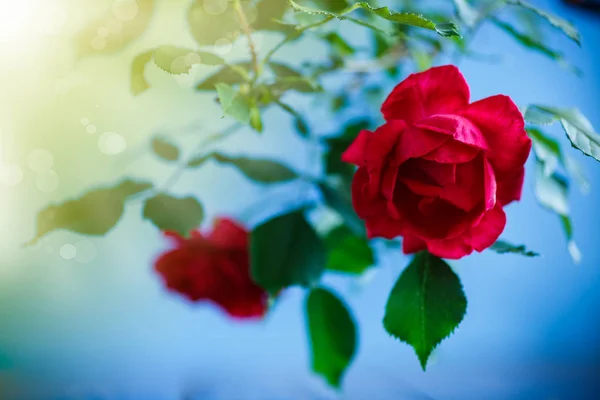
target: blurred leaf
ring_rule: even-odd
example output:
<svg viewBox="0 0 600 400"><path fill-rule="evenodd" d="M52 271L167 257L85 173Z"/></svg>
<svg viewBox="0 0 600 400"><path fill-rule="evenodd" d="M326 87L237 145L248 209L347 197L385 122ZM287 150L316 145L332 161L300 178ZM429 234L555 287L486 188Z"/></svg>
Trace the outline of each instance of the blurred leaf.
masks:
<svg viewBox="0 0 600 400"><path fill-rule="evenodd" d="M215 85L220 103L222 107L224 114L231 117L244 124L250 123L250 109L247 100L237 91L229 85L222 83L218 83Z"/></svg>
<svg viewBox="0 0 600 400"><path fill-rule="evenodd" d="M411 53L415 62L418 71L424 71L428 69L432 66L433 61L432 58L427 52L423 51L414 51Z"/></svg>
<svg viewBox="0 0 600 400"><path fill-rule="evenodd" d="M270 61L268 64L270 68L277 77L282 78L294 77L295 78L302 78L303 74L295 70L291 67L282 63Z"/></svg>
<svg viewBox="0 0 600 400"><path fill-rule="evenodd" d="M468 2L468 0L453 0L455 5L456 12L461 21L468 27L473 27L477 21L479 16L477 12Z"/></svg>
<svg viewBox="0 0 600 400"><path fill-rule="evenodd" d="M328 175L339 175L345 178L350 177L354 174L355 168L353 165L346 163L341 160L342 153L347 149L354 140L360 131L364 129L368 129L370 125L370 121L365 119L360 119L348 122L343 128L342 134L336 137L325 139L329 149L325 156L325 170Z"/></svg>
<svg viewBox="0 0 600 400"><path fill-rule="evenodd" d="M577 29L568 21L562 18L558 17L538 8L531 4L525 1L519 0L506 0L507 3L525 8L535 13L541 17L547 20L551 25L560 30L567 36L574 41L579 45L581 45L580 40L581 40L580 35Z"/></svg>
<svg viewBox="0 0 600 400"><path fill-rule="evenodd" d="M512 25L494 18L490 20L499 28L514 38L518 42L525 47L531 50L536 51L559 63L562 66L570 70L579 76L582 72L576 67L572 65L564 58L563 54L548 47L537 39L524 33L517 31Z"/></svg>
<svg viewBox="0 0 600 400"><path fill-rule="evenodd" d="M252 106L250 109L250 126L255 130L260 133L264 132L263 131L263 125L260 110L257 106Z"/></svg>
<svg viewBox="0 0 600 400"><path fill-rule="evenodd" d="M309 128L306 122L302 116L297 111L287 104L280 101L276 101L276 104L281 107L284 111L288 112L294 119L294 123L297 131L302 137L307 137L309 133Z"/></svg>
<svg viewBox="0 0 600 400"><path fill-rule="evenodd" d="M204 217L204 211L202 205L193 197L178 198L165 194L159 194L145 201L143 212L143 217L152 222L160 231L171 231L176 232L183 236L188 236L191 231L200 226Z"/></svg>
<svg viewBox="0 0 600 400"><path fill-rule="evenodd" d="M227 156L221 153L211 153L211 157L217 162L234 166L243 174L248 178L254 181L265 184L286 182L298 178L298 174L288 167L278 162L266 159Z"/></svg>
<svg viewBox="0 0 600 400"><path fill-rule="evenodd" d="M590 189L590 183L582 167L572 157L566 156L564 159L564 164L566 169L569 174L578 184L582 194L588 194Z"/></svg>
<svg viewBox="0 0 600 400"><path fill-rule="evenodd" d="M196 86L196 89L202 91L206 90L211 91L216 91L216 84L221 83L229 85L241 84L246 81L247 74L243 74L251 68L251 63L245 62L232 65L225 65L220 70L203 81Z"/></svg>
<svg viewBox="0 0 600 400"><path fill-rule="evenodd" d="M309 78L301 76L295 77L290 76L288 77L279 78L273 83L267 86L275 95L279 95L288 91L295 91L303 93L311 93L322 92L323 88L316 82Z"/></svg>
<svg viewBox="0 0 600 400"><path fill-rule="evenodd" d="M330 32L322 36L328 43L331 48L335 53L341 57L346 57L354 54L356 51L351 45L336 32Z"/></svg>
<svg viewBox="0 0 600 400"><path fill-rule="evenodd" d="M442 36L459 36L458 29L454 23L448 23L436 24L432 21L418 14L402 12L394 12L385 7L374 8L364 1L355 3L347 8L334 13L330 11L302 6L292 0L288 0L294 11L307 13L314 15L323 15L336 18L342 20L347 19L346 15L358 9L362 9L370 12L382 18L393 22L435 31ZM369 24L365 23L362 25L373 28Z"/></svg>
<svg viewBox="0 0 600 400"><path fill-rule="evenodd" d="M467 300L463 291L459 278L445 261L426 252L422 252L417 254L407 268L403 271L391 292L387 301L383 323L388 333L413 347L424 371L431 352L441 341L453 333L464 317L467 306Z"/></svg>
<svg viewBox="0 0 600 400"><path fill-rule="evenodd" d="M175 161L179 159L180 153L179 149L174 145L170 143L165 139L157 137L153 139L151 143L152 149L155 154L162 159L166 161Z"/></svg>
<svg viewBox="0 0 600 400"><path fill-rule="evenodd" d="M194 0L188 12L187 18L189 27L192 35L198 44L202 46L213 46L219 39L227 39L233 42L240 33L240 24L234 9L233 1ZM247 1L243 1L242 5L245 11L251 12L252 5Z"/></svg>
<svg viewBox="0 0 600 400"><path fill-rule="evenodd" d="M346 226L342 225L335 228L328 233L324 240L328 252L327 263L327 270L341 272L349 274L359 275L365 272L369 267L373 266L375 262L372 249L370 247L366 237L359 237L352 233Z"/></svg>
<svg viewBox="0 0 600 400"><path fill-rule="evenodd" d="M151 50L137 55L132 63L131 74L131 90L134 95L138 95L147 90L150 86L146 79L144 74L146 65L151 61L153 56L154 50Z"/></svg>
<svg viewBox="0 0 600 400"><path fill-rule="evenodd" d="M196 64L213 65L219 65L224 63L225 61L220 57L208 52L198 51L172 46L161 46L154 51L154 61L157 66L168 73L175 74L182 74L189 73L192 66Z"/></svg>
<svg viewBox="0 0 600 400"><path fill-rule="evenodd" d="M191 168L195 168L200 166L204 164L204 163L212 158L212 154L208 154L200 156L199 156L192 159L187 163L187 167Z"/></svg>
<svg viewBox="0 0 600 400"><path fill-rule="evenodd" d="M332 387L339 388L345 371L353 359L357 351L357 331L356 324L349 310L342 300L329 290L322 288L317 288L310 291L306 300L306 319L310 341L312 370L323 377Z"/></svg>
<svg viewBox="0 0 600 400"><path fill-rule="evenodd" d="M346 9L349 5L349 0L298 0L297 3L304 5L309 4L319 9L328 11L333 12L340 11Z"/></svg>
<svg viewBox="0 0 600 400"><path fill-rule="evenodd" d="M333 187L324 183L318 185L326 204L341 216L346 226L356 235L360 237L366 237L366 232L364 223L358 216L353 208L350 190L340 185Z"/></svg>
<svg viewBox="0 0 600 400"><path fill-rule="evenodd" d="M529 127L527 130L528 134L532 140L534 152L537 158L543 163L545 175L551 175L556 169L559 163L563 164L563 157L560 145L556 140L548 136L538 129Z"/></svg>
<svg viewBox="0 0 600 400"><path fill-rule="evenodd" d="M77 34L75 39L78 56L81 57L91 54L109 54L119 51L143 34L150 22L154 9L155 4L154 0L134 0L127 2L115 2L105 15L93 22L85 24L85 29Z"/></svg>
<svg viewBox="0 0 600 400"><path fill-rule="evenodd" d="M325 251L322 243L314 230L306 221L301 212L295 212L274 218L257 227L251 232L250 239L251 269L253 278L255 282L270 293L275 294L287 287L295 285L310 287L318 283L323 272L325 264Z"/></svg>
<svg viewBox="0 0 600 400"><path fill-rule="evenodd" d="M96 189L90 191L79 198L55 205L50 205L37 214L37 231L36 236L30 243L34 243L43 236L55 230L63 229L82 234L98 236L108 233L117 223L123 214L125 201L131 196L152 188L152 184L144 182L137 182L130 179L126 179L114 186Z"/></svg>
<svg viewBox="0 0 600 400"><path fill-rule="evenodd" d="M278 31L288 35L295 30L289 26L279 23L278 21L282 20L289 5L284 1L280 0L262 0L258 2L256 12L256 20L252 23L252 27L256 30Z"/></svg>
<svg viewBox="0 0 600 400"><path fill-rule="evenodd" d="M339 94L341 95L334 96L331 101L331 106L333 111L336 112L347 107L348 103L348 99L346 95L347 94Z"/></svg>
<svg viewBox="0 0 600 400"><path fill-rule="evenodd" d="M509 253L522 255L528 257L534 257L539 256L539 253L527 250L525 246L521 245L517 246L502 240L497 240L489 249L501 254Z"/></svg>
<svg viewBox="0 0 600 400"><path fill-rule="evenodd" d="M577 148L586 155L600 161L600 135L596 133L590 121L576 108L567 109L538 105L529 105L525 113L525 117L528 122L537 123L541 122L548 123L559 120L573 147ZM534 119L531 115L535 115Z"/></svg>

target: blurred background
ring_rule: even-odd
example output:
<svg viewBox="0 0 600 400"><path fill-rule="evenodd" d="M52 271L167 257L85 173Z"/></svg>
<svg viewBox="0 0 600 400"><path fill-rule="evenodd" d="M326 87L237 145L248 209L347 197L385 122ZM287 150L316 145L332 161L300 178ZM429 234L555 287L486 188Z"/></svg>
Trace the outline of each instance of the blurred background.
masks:
<svg viewBox="0 0 600 400"><path fill-rule="evenodd" d="M461 278L469 302L467 314L457 331L436 350L426 373L421 370L412 348L388 336L381 323L388 293L408 260L398 249L381 251L378 265L358 281L340 276L327 276L325 281L346 299L360 324L360 352L346 375L343 393L332 392L310 369L301 290L289 289L264 322L233 323L212 305L193 305L166 292L152 269L153 260L167 245L157 230L141 217L141 203L131 202L119 224L104 238L85 237L66 232L54 232L32 247L22 247L34 234L36 213L50 203L72 198L90 188L115 181L122 176L140 177L161 184L175 169L152 156L148 139L157 134L166 135L190 152L200 140L228 126L213 95L194 91L194 84L214 70L199 65L188 74L174 77L149 64L145 75L152 88L136 98L130 91L131 62L139 53L162 44L196 47L185 23L186 0L158 0L145 34L118 51L84 55L72 38L109 10L123 22L140 12L130 1L92 0L0 0L0 399L231 399L596 399L600 390L600 250L598 243L600 164L572 149L569 153L584 167L591 186L590 191L570 190L571 212L582 263L572 264L558 218L536 204L531 177L534 165L530 161L523 200L508 207L508 225L502 237L539 252L542 257L530 258L484 252L451 264ZM511 96L518 105L537 103L578 108L600 128L600 13L556 0L531 1L575 23L583 36L581 49L551 31L547 41L583 72L580 77L521 47L491 24L483 25L471 46L474 51L500 56L488 62L464 58L459 65L469 83L473 100L500 93ZM184 173L172 188L173 193L195 195L205 204L207 228L215 215L232 215L251 225L284 202L293 202L309 190L298 182L267 189L251 184L230 168L211 165ZM290 116L270 108L264 115L265 133L259 135L247 128L221 145L230 152L266 155L307 171L321 170L313 148L297 137ZM286 100L305 114L317 135L330 133L375 106L359 101L335 116L311 97L292 94ZM295 65L327 56L328 48L309 37L282 49L275 58ZM370 45L366 32L336 21L333 26L357 47ZM244 60L248 43L241 39L220 45L217 51ZM280 41L276 35L257 34L259 54ZM342 74L325 81L326 88L337 88L349 78ZM549 128L568 150L570 146L557 126ZM100 33L92 48L110 46Z"/></svg>

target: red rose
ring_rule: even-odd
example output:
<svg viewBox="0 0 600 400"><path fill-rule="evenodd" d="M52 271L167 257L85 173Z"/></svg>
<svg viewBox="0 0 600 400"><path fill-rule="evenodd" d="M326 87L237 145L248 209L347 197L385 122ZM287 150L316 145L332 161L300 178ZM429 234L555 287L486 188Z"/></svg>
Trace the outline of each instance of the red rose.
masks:
<svg viewBox="0 0 600 400"><path fill-rule="evenodd" d="M524 120L519 110L508 96L497 95L469 104L469 88L463 76L455 66L442 66L412 75L395 87L382 106L382 112L386 122L374 132L363 130L342 156L344 161L359 165L352 186L353 205L358 215L365 220L368 236L389 238L403 236L403 251L407 254L425 250L440 257L457 259L469 254L474 250L481 251L492 245L503 231L507 219L502 207L520 198L524 176L524 165L530 152L531 142L524 129Z"/></svg>
<svg viewBox="0 0 600 400"><path fill-rule="evenodd" d="M183 295L193 302L208 300L218 305L233 318L249 318L262 317L267 309L268 294L252 281L250 273L248 246L248 232L235 222L228 219L219 219L215 224L213 231L207 235L195 230L189 239L182 237L175 233L169 232L165 234L174 241L176 248L161 255L155 263L155 269L162 277L168 289Z"/></svg>

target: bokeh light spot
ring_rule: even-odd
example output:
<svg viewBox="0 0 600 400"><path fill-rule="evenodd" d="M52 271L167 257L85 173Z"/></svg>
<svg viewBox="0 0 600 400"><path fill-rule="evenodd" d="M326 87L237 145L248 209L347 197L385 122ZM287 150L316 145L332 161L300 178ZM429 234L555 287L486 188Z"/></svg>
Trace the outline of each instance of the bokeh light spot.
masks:
<svg viewBox="0 0 600 400"><path fill-rule="evenodd" d="M55 171L51 170L41 173L39 173L36 179L36 186L39 190L43 192L50 193L54 191L58 188L59 184L59 178Z"/></svg>
<svg viewBox="0 0 600 400"><path fill-rule="evenodd" d="M86 128L86 132L89 134L95 134L97 132L97 128L96 126L92 124L93 125L88 125Z"/></svg>
<svg viewBox="0 0 600 400"><path fill-rule="evenodd" d="M42 149L35 149L28 155L27 159L27 163L30 169L34 172L42 173L47 171L51 169L54 163L54 158L52 154L48 150Z"/></svg>
<svg viewBox="0 0 600 400"><path fill-rule="evenodd" d="M121 21L128 21L132 20L137 16L138 12L138 6L136 0L118 0L113 4L112 11L116 18Z"/></svg>
<svg viewBox="0 0 600 400"><path fill-rule="evenodd" d="M215 41L214 50L214 51L220 55L226 55L228 54L232 51L233 45L232 41L227 38L220 38Z"/></svg>
<svg viewBox="0 0 600 400"><path fill-rule="evenodd" d="M204 9L208 14L213 15L218 15L222 14L227 10L228 4L228 0L204 0L203 5Z"/></svg>
<svg viewBox="0 0 600 400"><path fill-rule="evenodd" d="M7 186L15 186L19 184L23 179L23 171L18 165L10 164L8 165L0 165L0 182Z"/></svg>
<svg viewBox="0 0 600 400"><path fill-rule="evenodd" d="M101 152L108 155L114 155L118 154L122 152L126 149L126 142L125 138L121 135L115 132L105 132L98 138L98 145Z"/></svg>
<svg viewBox="0 0 600 400"><path fill-rule="evenodd" d="M71 244L64 244L60 249L60 254L62 258L66 260L70 260L76 257L77 251L75 246Z"/></svg>

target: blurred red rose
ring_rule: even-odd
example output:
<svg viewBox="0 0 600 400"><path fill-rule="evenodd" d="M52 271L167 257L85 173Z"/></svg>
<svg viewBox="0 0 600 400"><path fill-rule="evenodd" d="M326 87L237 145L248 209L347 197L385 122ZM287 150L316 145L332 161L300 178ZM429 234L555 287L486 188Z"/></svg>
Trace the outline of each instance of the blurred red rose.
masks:
<svg viewBox="0 0 600 400"><path fill-rule="evenodd" d="M341 158L359 167L353 179L352 195L354 208L359 216L365 220L368 236L389 238L403 236L403 251L407 254L425 250L440 257L457 259L469 254L474 250L481 251L492 245L503 231L506 221L503 206L521 197L524 174L524 165L531 149L531 141L525 133L523 115L509 97L501 95L494 96L469 104L469 88L461 72L454 66L442 66L412 75L395 87L382 106L382 112L386 122L374 132L362 130Z"/></svg>
<svg viewBox="0 0 600 400"><path fill-rule="evenodd" d="M230 219L221 219L216 221L213 231L207 235L195 230L189 239L168 231L166 235L173 240L176 248L161 255L155 263L155 269L162 277L168 289L181 294L194 302L207 300L216 304L232 317L239 318L260 318L266 313L268 297L267 293L254 283L250 275L248 244L248 231Z"/></svg>

